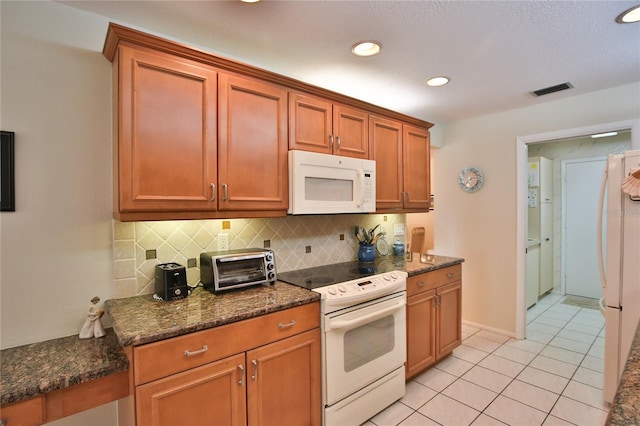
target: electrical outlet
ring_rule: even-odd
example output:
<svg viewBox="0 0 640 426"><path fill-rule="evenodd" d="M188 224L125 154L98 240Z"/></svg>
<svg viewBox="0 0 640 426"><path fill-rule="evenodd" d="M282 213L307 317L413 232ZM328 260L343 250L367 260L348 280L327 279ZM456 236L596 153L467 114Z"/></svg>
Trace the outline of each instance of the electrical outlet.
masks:
<svg viewBox="0 0 640 426"><path fill-rule="evenodd" d="M400 236L405 235L405 225L402 223L398 224L394 224L394 236Z"/></svg>
<svg viewBox="0 0 640 426"><path fill-rule="evenodd" d="M222 234L218 234L217 241L218 247L218 251L228 251L229 249L229 235L225 233L220 233Z"/></svg>

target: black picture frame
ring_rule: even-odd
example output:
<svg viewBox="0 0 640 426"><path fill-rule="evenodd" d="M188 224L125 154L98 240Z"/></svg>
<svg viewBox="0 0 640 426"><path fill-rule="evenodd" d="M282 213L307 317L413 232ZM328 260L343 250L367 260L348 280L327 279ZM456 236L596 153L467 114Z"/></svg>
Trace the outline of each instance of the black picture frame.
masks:
<svg viewBox="0 0 640 426"><path fill-rule="evenodd" d="M0 149L0 211L15 211L15 133L10 131L0 131L1 140Z"/></svg>

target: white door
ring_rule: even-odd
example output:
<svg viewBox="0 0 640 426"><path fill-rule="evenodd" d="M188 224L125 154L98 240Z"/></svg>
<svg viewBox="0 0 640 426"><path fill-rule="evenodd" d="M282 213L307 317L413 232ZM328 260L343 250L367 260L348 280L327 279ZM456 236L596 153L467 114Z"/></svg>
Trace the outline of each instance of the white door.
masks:
<svg viewBox="0 0 640 426"><path fill-rule="evenodd" d="M593 158L595 159L568 160L563 162L563 173L564 177L563 194L564 239L565 294L573 295L599 299L603 293L599 277L597 250L597 223L599 211L599 190L606 163L606 158Z"/></svg>

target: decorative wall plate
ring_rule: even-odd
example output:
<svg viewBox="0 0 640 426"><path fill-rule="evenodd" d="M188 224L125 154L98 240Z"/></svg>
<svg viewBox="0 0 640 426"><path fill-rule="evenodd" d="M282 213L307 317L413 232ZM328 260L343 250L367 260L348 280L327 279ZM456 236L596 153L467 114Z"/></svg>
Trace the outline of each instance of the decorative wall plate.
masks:
<svg viewBox="0 0 640 426"><path fill-rule="evenodd" d="M388 255L389 251L389 246L387 242L384 238L379 238L376 243L376 249L381 256L385 256Z"/></svg>
<svg viewBox="0 0 640 426"><path fill-rule="evenodd" d="M460 172L459 179L459 184L462 189L470 193L478 191L482 187L484 183L484 177L482 172L478 169L474 167L467 167Z"/></svg>

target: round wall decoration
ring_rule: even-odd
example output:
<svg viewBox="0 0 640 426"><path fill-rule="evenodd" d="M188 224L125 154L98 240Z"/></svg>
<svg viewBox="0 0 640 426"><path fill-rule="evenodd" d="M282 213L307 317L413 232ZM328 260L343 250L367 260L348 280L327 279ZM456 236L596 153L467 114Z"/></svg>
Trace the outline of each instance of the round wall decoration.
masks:
<svg viewBox="0 0 640 426"><path fill-rule="evenodd" d="M467 192L471 193L479 190L483 186L484 182L484 177L482 172L478 169L474 167L467 167L461 171L458 179L460 187Z"/></svg>

